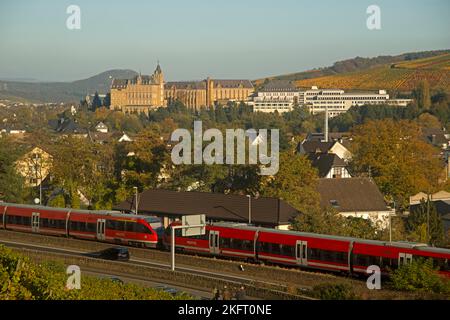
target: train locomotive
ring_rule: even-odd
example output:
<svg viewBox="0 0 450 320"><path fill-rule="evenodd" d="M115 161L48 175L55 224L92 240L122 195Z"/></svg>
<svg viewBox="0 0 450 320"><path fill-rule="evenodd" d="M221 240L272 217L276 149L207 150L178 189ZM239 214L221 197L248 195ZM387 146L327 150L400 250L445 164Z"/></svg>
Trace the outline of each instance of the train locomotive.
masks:
<svg viewBox="0 0 450 320"><path fill-rule="evenodd" d="M164 227L158 218L150 216L123 214L107 211L97 211L50 207L0 203L0 228L17 231L36 233L46 235L63 236L119 244L150 248L156 248L158 243L158 232L161 236Z"/></svg>

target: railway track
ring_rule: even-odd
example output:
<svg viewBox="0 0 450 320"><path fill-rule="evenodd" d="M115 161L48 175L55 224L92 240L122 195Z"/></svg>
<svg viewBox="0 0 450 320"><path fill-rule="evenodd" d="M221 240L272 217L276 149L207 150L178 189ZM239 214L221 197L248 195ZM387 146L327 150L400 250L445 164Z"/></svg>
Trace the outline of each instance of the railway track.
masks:
<svg viewBox="0 0 450 320"><path fill-rule="evenodd" d="M329 273L317 272L301 270L297 268L293 268L278 266L263 265L221 258L201 256L187 253L177 252L176 256L177 266L177 270L182 270L179 268L189 269L189 267L195 266L197 270L203 269L206 275L211 270L219 270L224 274L228 274L238 279L242 278L255 281L267 281L267 279L272 279L272 285L283 286L285 287L294 285L301 291L305 292L312 289L312 286L320 282L327 282L339 279L336 275ZM47 247L75 250L81 248L86 248L86 250L79 251L83 253L102 250L115 245L100 242L62 237L58 237L4 230L0 230L0 241L10 241L12 240L26 244L31 243L40 243L51 244ZM132 257L136 260L142 260L143 263L152 263L168 267L171 260L170 252L154 249L144 249L132 247L128 247ZM245 271L240 270L240 265L244 266Z"/></svg>
<svg viewBox="0 0 450 320"><path fill-rule="evenodd" d="M177 272L195 276L212 281L217 281L237 287L242 285L247 286L259 286L278 295L286 295L286 289L280 284L268 281L256 281L250 278L239 276L224 274L217 272L201 270L190 267L178 267ZM90 251L70 249L58 248L35 244L14 241L0 240L0 243L8 247L22 251L35 252L50 253L57 256L68 256L78 258L84 258L96 260L101 259L89 258ZM156 269L163 270L169 273L172 272L170 263L153 262L135 258L131 258L128 262L107 261L108 264L115 264L132 267L142 267L150 269ZM158 279L151 279L131 273L111 272L107 270L93 269L87 269L89 272L102 273L123 277L127 277L139 281L158 281ZM184 286L181 287L190 291L194 290L206 293L207 291L196 286ZM301 295L291 295L299 299L303 299L314 300L310 297ZM179 284L172 282L166 284L175 285L181 288ZM258 297L248 297L252 300L258 299Z"/></svg>

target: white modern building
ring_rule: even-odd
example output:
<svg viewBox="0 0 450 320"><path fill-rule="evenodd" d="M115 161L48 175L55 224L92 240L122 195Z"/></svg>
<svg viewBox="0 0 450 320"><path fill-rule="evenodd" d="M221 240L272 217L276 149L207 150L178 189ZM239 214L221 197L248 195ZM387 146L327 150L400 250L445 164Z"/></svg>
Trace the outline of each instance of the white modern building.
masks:
<svg viewBox="0 0 450 320"><path fill-rule="evenodd" d="M314 86L309 90L304 91L300 95L300 104L307 106L310 112L314 114L328 110L329 117L334 117L349 110L352 106L373 105L378 105L385 104L399 106L406 106L413 101L410 99L391 99L385 90L380 90L377 92L361 92L347 93L339 89L320 89Z"/></svg>
<svg viewBox="0 0 450 320"><path fill-rule="evenodd" d="M277 111L280 113L292 111L294 105L298 103L300 93L296 87L289 81L276 80L278 81L272 81L263 87L257 94L253 100L253 108L254 112L264 112L271 113Z"/></svg>

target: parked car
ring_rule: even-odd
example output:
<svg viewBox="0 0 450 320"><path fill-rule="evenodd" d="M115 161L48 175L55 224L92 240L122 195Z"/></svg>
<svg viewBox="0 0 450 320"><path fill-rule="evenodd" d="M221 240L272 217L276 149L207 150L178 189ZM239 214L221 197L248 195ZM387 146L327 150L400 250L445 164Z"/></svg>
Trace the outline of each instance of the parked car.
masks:
<svg viewBox="0 0 450 320"><path fill-rule="evenodd" d="M171 295L176 296L178 294L183 293L180 290L170 287L163 285L159 285L154 288L156 289L161 290L168 293L173 294Z"/></svg>
<svg viewBox="0 0 450 320"><path fill-rule="evenodd" d="M120 284L124 284L123 280L119 279L121 278L115 277L110 277L110 280L116 283Z"/></svg>
<svg viewBox="0 0 450 320"><path fill-rule="evenodd" d="M93 255L96 257L104 259L113 260L123 261L127 261L130 259L130 255L128 249L123 247L112 247L114 248L109 248L101 251Z"/></svg>

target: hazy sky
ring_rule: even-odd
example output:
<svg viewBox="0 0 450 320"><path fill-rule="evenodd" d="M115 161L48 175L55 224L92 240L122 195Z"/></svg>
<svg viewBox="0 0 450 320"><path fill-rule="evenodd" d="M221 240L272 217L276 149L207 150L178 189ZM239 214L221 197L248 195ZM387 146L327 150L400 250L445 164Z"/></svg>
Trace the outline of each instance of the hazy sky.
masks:
<svg viewBox="0 0 450 320"><path fill-rule="evenodd" d="M110 69L129 68L147 74L153 72L158 58L168 80L181 80L202 79L208 76L219 78L246 78L253 79L265 76L294 72L330 65L335 61L360 56L368 57L418 51L450 48L450 0L318 0L314 1L298 0L125 0L0 0L0 78L34 78L47 81L67 81L85 78ZM377 4L381 9L381 30L371 31L366 28L367 6ZM66 26L67 15L66 8L72 4L78 5L81 10L81 30L69 30Z"/></svg>

